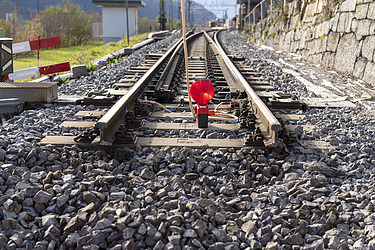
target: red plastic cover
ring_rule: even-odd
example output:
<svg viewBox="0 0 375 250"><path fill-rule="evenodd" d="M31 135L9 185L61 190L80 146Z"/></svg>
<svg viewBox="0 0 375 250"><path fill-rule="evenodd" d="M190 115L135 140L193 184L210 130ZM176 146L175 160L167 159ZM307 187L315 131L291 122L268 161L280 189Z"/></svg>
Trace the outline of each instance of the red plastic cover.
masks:
<svg viewBox="0 0 375 250"><path fill-rule="evenodd" d="M211 82L207 79L196 79L194 83L191 85L190 92L192 98L199 104L207 104L213 97L215 93L214 88L214 87Z"/></svg>

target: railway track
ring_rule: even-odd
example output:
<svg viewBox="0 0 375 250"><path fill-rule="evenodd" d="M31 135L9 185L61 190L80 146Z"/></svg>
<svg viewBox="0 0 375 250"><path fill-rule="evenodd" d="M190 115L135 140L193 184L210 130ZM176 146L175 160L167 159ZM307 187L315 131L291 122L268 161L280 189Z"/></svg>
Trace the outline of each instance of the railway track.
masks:
<svg viewBox="0 0 375 250"><path fill-rule="evenodd" d="M210 121L207 128L198 128L195 118L188 105L188 92L186 88L186 75L182 39L173 44L166 52L157 54L149 54L146 62L137 67L131 68L125 72L124 77L109 90L103 93L93 93L102 97L107 94L112 95L109 99L109 103L113 103L116 95L119 99L106 111L82 111L76 114L77 121L66 121L60 126L67 128L77 128L83 131L79 136L46 136L40 144L70 145L75 144L110 146L142 146L215 147L240 148L246 146L274 148L279 149L289 145L299 145L293 131L309 130L312 126L296 124L303 117L296 115L289 115L286 109L302 109L306 106L300 101L292 100L291 96L279 93L263 79L260 73L247 66L243 59L227 54L220 44L220 32L209 32L201 31L188 34L188 51L190 85L197 79L209 79L215 89L215 94L209 105L210 110L215 110L216 114L210 117ZM327 145L323 142L311 141L304 146L326 149Z"/></svg>
<svg viewBox="0 0 375 250"><path fill-rule="evenodd" d="M319 97L304 89L302 84L281 70L287 67L277 66L267 60L281 61L276 53L271 54L249 45L237 35L221 32L216 37L211 33L195 35L189 46L189 72L192 83L197 78L208 78L215 86L215 94L208 106L219 114L218 118L239 117L234 121L209 120L208 128L199 128L188 106L184 57L177 44L172 44L176 49L155 74L118 116L103 122L120 100L131 93L152 67L166 55L169 42L177 38L178 34L136 52L124 60L60 87L59 94L78 95L79 105L52 104L25 111L0 125L0 166L1 218L0 247L6 249L232 249L259 249L372 248L374 244L371 218L375 218L374 154L375 150L373 112L363 108L319 109L308 103L304 103L279 90L283 89L301 98ZM277 139L287 147L279 153L267 144L272 136L264 131L267 126L249 103L251 99L244 86L232 74L232 70L222 66L225 62L213 45L216 39L223 43L229 59L280 124ZM325 150L316 150L327 146L316 139L327 141L332 148ZM153 51L144 61L146 50ZM169 112L155 102L162 104Z"/></svg>

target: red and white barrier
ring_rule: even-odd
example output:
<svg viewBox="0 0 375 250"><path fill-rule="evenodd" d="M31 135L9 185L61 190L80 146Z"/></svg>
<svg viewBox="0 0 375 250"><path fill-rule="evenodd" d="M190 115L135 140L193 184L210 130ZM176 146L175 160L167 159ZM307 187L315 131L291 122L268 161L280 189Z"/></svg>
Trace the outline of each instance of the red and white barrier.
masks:
<svg viewBox="0 0 375 250"><path fill-rule="evenodd" d="M61 41L60 37L53 37L49 38L41 39L36 40L18 43L14 43L12 46L13 52L13 54L30 51L33 50L38 50L46 48L53 47L61 45Z"/></svg>
<svg viewBox="0 0 375 250"><path fill-rule="evenodd" d="M41 75L46 75L60 72L69 71L70 71L70 64L69 62L65 62L63 63L55 64L39 67L39 71L37 67L33 68L24 69L15 71L15 72L8 75L9 79L14 80L19 80L33 77L38 76L38 72Z"/></svg>
<svg viewBox="0 0 375 250"><path fill-rule="evenodd" d="M58 46L61 45L61 41L60 37L54 37L42 39L41 40L38 35L38 40L24 42L12 44L13 54L34 50L38 50L37 67L33 68L18 70L8 75L5 79L18 80L34 77L40 75L46 75L61 72L68 71L70 70L70 66L69 62L55 64L39 67L39 53L40 49Z"/></svg>

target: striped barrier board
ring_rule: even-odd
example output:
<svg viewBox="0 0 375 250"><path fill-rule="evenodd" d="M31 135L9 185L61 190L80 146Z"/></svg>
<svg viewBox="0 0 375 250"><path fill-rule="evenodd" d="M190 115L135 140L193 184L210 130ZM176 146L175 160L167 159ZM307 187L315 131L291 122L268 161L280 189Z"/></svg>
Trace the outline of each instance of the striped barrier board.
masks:
<svg viewBox="0 0 375 250"><path fill-rule="evenodd" d="M15 43L12 45L13 53L13 54L35 50L58 46L61 45L61 41L60 37L50 37L52 38L48 38L30 41L23 42L19 43Z"/></svg>
<svg viewBox="0 0 375 250"><path fill-rule="evenodd" d="M8 75L9 79L14 80L19 80L27 78L30 78L38 75L38 73L41 75L46 75L60 72L69 71L70 69L70 64L69 62L65 62L63 63L55 64L51 65L43 66L38 69L37 67L33 68L24 69L15 71L15 72Z"/></svg>
<svg viewBox="0 0 375 250"><path fill-rule="evenodd" d="M8 75L9 79L14 80L19 80L27 78L30 78L38 75L38 68L36 67L34 68L30 68L26 69L18 70Z"/></svg>
<svg viewBox="0 0 375 250"><path fill-rule="evenodd" d="M43 66L39 68L39 71L41 75L46 75L55 73L60 72L69 71L70 69L70 63L68 62L63 62L65 63L61 63L45 66Z"/></svg>

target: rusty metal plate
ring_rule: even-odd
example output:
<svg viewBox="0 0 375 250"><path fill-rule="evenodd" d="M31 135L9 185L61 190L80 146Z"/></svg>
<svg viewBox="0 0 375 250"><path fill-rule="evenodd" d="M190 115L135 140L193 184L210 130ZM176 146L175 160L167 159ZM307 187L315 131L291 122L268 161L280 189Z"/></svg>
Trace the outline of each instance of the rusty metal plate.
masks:
<svg viewBox="0 0 375 250"><path fill-rule="evenodd" d="M240 148L244 146L241 139L207 139L185 138L169 138L147 137L139 137L136 143L141 146L157 146L161 147L165 146L182 147L204 147L225 148Z"/></svg>
<svg viewBox="0 0 375 250"><path fill-rule="evenodd" d="M276 112L275 116L279 119L290 120L303 120L305 117L305 115L301 115L289 114L277 114Z"/></svg>
<svg viewBox="0 0 375 250"><path fill-rule="evenodd" d="M259 90L260 91L274 90L274 87L270 85L253 85L250 81L249 83L254 90L257 91Z"/></svg>
<svg viewBox="0 0 375 250"><path fill-rule="evenodd" d="M221 130L232 130L239 129L239 125L237 124L208 124L208 128L198 128L198 125L195 123L149 123L145 123L144 127L146 127L151 129L172 130L170 129L187 130L194 130L201 129L206 130L210 129Z"/></svg>
<svg viewBox="0 0 375 250"><path fill-rule="evenodd" d="M286 125L287 130L292 131L294 131L298 126L299 128L299 126L303 128L303 131L312 131L314 128L314 126L310 125Z"/></svg>
<svg viewBox="0 0 375 250"><path fill-rule="evenodd" d="M106 89L107 92L111 95L118 96L122 96L126 94L127 92L128 94L128 90L120 89L119 90L115 89Z"/></svg>
<svg viewBox="0 0 375 250"><path fill-rule="evenodd" d="M60 127L73 128L89 128L94 127L95 123L96 122L86 121L64 121L61 125L60 123Z"/></svg>
<svg viewBox="0 0 375 250"><path fill-rule="evenodd" d="M147 71L152 67L146 67L139 66L135 67L132 67L129 69L134 70L140 70Z"/></svg>
<svg viewBox="0 0 375 250"><path fill-rule="evenodd" d="M116 83L113 85L114 87L125 88L129 88L133 86L135 82L131 82L133 83Z"/></svg>
<svg viewBox="0 0 375 250"><path fill-rule="evenodd" d="M275 96L277 97L277 94L280 92L278 91L256 91L257 95L261 98L271 98Z"/></svg>
<svg viewBox="0 0 375 250"><path fill-rule="evenodd" d="M149 116L152 118L168 118L166 117L173 118L193 118L193 116L191 112L179 112L165 113L160 112L158 113L153 113Z"/></svg>
<svg viewBox="0 0 375 250"><path fill-rule="evenodd" d="M75 136L46 136L38 143L41 145L47 145L49 144L59 146L69 145L73 145L77 143L73 139L77 137Z"/></svg>
<svg viewBox="0 0 375 250"><path fill-rule="evenodd" d="M137 82L139 78L124 78L119 80L120 83L133 82ZM114 85L116 84L118 83L114 83Z"/></svg>
<svg viewBox="0 0 375 250"><path fill-rule="evenodd" d="M252 86L259 86L257 85L262 86L270 86L272 87L268 82L264 81L255 80L251 79L247 79L249 84Z"/></svg>
<svg viewBox="0 0 375 250"><path fill-rule="evenodd" d="M300 141L302 147L303 146L304 148L319 149L329 149L334 147L328 142L324 141Z"/></svg>
<svg viewBox="0 0 375 250"><path fill-rule="evenodd" d="M131 70L127 70L125 73L125 74L134 73L145 73L150 69L129 69Z"/></svg>
<svg viewBox="0 0 375 250"><path fill-rule="evenodd" d="M311 108L355 108L356 106L355 104L349 101L341 100L330 100L322 98L310 98L308 99L302 99L303 102Z"/></svg>
<svg viewBox="0 0 375 250"><path fill-rule="evenodd" d="M270 83L266 82L265 82L263 77L249 76L251 77L247 77L248 80L253 81L261 81L268 84Z"/></svg>
<svg viewBox="0 0 375 250"><path fill-rule="evenodd" d="M73 116L81 117L92 118L97 118L102 116L107 112L105 111L80 111L78 112Z"/></svg>

